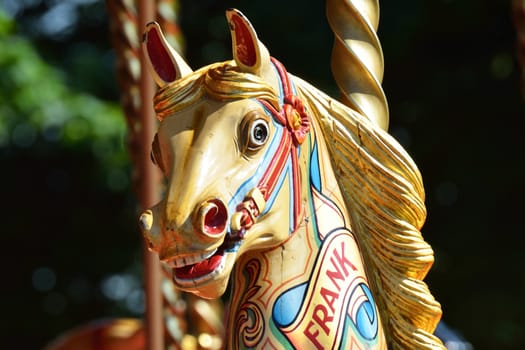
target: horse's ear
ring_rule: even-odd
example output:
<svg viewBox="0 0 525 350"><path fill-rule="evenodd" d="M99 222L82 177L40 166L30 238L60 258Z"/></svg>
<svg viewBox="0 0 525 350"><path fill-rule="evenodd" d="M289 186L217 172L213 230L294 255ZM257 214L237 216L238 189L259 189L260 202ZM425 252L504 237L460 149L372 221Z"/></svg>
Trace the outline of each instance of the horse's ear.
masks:
<svg viewBox="0 0 525 350"><path fill-rule="evenodd" d="M150 22L146 26L143 36L142 48L152 75L157 84L161 87L186 75L190 74L192 70L180 55L173 49L164 36L158 23L154 22Z"/></svg>
<svg viewBox="0 0 525 350"><path fill-rule="evenodd" d="M258 39L255 30L247 18L237 9L227 9L226 15L229 25L232 38L232 49L234 59L242 71L258 75L261 75L262 71L265 67L265 65L269 65L270 61L269 53L263 44Z"/></svg>

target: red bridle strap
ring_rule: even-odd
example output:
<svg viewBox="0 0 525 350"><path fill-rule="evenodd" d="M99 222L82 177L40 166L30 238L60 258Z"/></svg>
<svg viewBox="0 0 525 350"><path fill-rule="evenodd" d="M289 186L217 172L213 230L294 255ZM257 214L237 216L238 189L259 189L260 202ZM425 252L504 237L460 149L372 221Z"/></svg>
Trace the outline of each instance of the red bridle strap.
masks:
<svg viewBox="0 0 525 350"><path fill-rule="evenodd" d="M299 169L298 148L304 141L310 129L310 122L302 101L293 92L291 82L283 65L275 59L271 58L272 62L277 70L281 81L284 98L282 107L279 112L266 100L258 100L262 105L269 110L275 120L285 128L276 151L272 158L268 167L257 185L238 207L232 219L232 230L242 234L254 224L258 215L264 210L264 205L273 193L290 157L291 161L291 171L290 178L292 182L293 200L293 232L298 228L302 208L301 199L301 185ZM256 200L255 196L262 198Z"/></svg>

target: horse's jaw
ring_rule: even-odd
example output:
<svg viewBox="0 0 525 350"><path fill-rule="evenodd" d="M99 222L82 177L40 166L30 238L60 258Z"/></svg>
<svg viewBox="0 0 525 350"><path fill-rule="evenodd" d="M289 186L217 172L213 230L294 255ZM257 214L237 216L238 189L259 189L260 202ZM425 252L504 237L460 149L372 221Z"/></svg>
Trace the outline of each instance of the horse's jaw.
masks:
<svg viewBox="0 0 525 350"><path fill-rule="evenodd" d="M269 214L267 218L256 224L239 239L230 233L220 247L212 252L205 254L182 255L175 259L163 262L174 271L172 279L176 287L181 290L192 293L200 297L208 299L214 299L222 296L227 287L235 265L241 256L254 253L258 256L264 251L275 247L287 241L290 237L286 228L280 230L283 234L270 233L268 223L283 220L282 211L275 214Z"/></svg>
<svg viewBox="0 0 525 350"><path fill-rule="evenodd" d="M184 291L189 292L206 299L214 299L223 295L227 287L230 276L237 256L237 252L231 252L224 251L217 252L213 255L197 263L177 267L173 267L171 264L167 266L172 268L173 276L172 280L177 288Z"/></svg>
<svg viewBox="0 0 525 350"><path fill-rule="evenodd" d="M180 256L175 260L171 260L163 263L172 269L172 279L176 287L181 290L192 293L206 299L214 299L223 295L227 287L235 265L241 255L251 253L260 254L260 252L274 247L281 244L289 238L289 234L278 235L269 233L265 230L266 226L261 222L250 229L240 241L235 238L227 239L225 243L211 253L205 254L194 254L190 256ZM282 215L273 215L279 217Z"/></svg>

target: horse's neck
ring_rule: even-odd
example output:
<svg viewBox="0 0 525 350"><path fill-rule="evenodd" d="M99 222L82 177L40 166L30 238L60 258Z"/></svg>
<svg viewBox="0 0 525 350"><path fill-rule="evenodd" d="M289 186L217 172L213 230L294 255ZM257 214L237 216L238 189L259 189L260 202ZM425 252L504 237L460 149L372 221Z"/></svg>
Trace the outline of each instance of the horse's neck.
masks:
<svg viewBox="0 0 525 350"><path fill-rule="evenodd" d="M336 335L344 324L345 313L337 310L347 307L349 291L352 284L366 283L364 268L357 244L351 233L349 218L321 135L314 135L315 125L309 143L301 152L301 163L307 168L302 171L304 216L296 232L281 246L265 251L248 252L240 258L233 273L228 328L230 348L245 348L266 346L294 342L288 335L288 329L302 337L301 343L293 344L298 348L314 347L323 342L336 344L341 341ZM321 303L322 309L313 311L315 303Z"/></svg>

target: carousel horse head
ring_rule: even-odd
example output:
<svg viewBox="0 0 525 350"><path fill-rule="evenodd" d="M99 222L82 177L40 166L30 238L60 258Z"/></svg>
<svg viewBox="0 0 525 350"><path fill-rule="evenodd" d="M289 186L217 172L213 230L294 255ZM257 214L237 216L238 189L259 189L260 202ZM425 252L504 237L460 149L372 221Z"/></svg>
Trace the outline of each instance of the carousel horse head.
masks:
<svg viewBox="0 0 525 350"><path fill-rule="evenodd" d="M282 65L272 58L263 44L259 41L251 24L238 10L226 11L229 27L232 35L233 61L212 64L194 72L166 41L157 23L148 24L144 36L143 48L154 78L160 88L154 99L155 111L160 124L152 145L152 158L168 180L164 199L154 207L141 215L140 222L151 250L157 252L161 261L173 269L173 279L177 287L206 298L214 298L223 294L236 259L247 251L274 247L284 242L299 224L301 207L297 156L310 128L308 116L300 99L295 95ZM294 176L284 176L291 165ZM298 182L291 186L281 186L286 181ZM289 161L291 153L295 163Z"/></svg>
<svg viewBox="0 0 525 350"><path fill-rule="evenodd" d="M169 46L157 23L149 23L144 34L143 49L153 76L159 88L154 98L154 108L160 123L152 144L152 158L166 177L165 197L154 207L141 214L140 225L151 250L157 252L161 261L173 270L173 280L177 288L207 298L216 298L224 293L231 275L250 279L251 261L263 261L282 274L286 271L306 279L311 278L314 263L348 262L346 253L358 262L359 278L367 279L383 320L387 320L387 337L394 348L435 348L427 345L438 344L431 333L440 317L441 309L423 281L433 261L433 250L423 239L420 230L425 220L424 189L417 166L403 148L373 120L338 102L306 82L286 72L282 64L270 56L249 22L238 10L230 9L226 14L232 38L233 60L209 65L195 71ZM300 304L302 288L295 286L290 294L268 293L280 311L291 294ZM331 244L339 229L344 231L344 241L336 255ZM297 265L284 269L265 259L270 256ZM373 310L368 297L360 298L356 310ZM253 297L253 293L234 286L232 294ZM324 289L321 299L333 306L337 293L328 298ZM322 322L328 335L329 317L326 306ZM344 264L339 272L326 270L326 276L343 276ZM314 257L330 248L335 256ZM293 255L284 250L292 247L298 248ZM265 275L260 277L270 286ZM356 248L351 252L347 248L351 245ZM241 320L247 314L239 313Z"/></svg>

